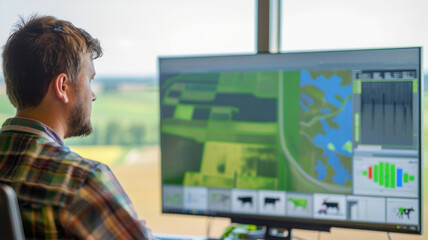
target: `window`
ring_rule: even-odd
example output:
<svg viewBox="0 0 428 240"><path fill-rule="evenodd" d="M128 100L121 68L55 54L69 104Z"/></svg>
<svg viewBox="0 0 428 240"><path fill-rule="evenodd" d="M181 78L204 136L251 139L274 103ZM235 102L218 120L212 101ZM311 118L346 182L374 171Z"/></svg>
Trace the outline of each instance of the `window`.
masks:
<svg viewBox="0 0 428 240"><path fill-rule="evenodd" d="M93 103L92 120L94 131L90 137L66 139L66 143L82 156L108 164L116 175L133 202L141 218L148 221L148 225L154 232L166 232L175 230L167 222L174 217L160 217L160 174L158 170L159 158L159 125L157 65L157 56L255 53L255 2L246 0L234 1L223 0L211 1L189 0L176 1L172 0L150 1L129 0L123 1L68 1L59 3L47 0L36 1L21 0L17 1L0 1L0 44L4 45L10 33L11 28L21 14L25 18L34 13L52 15L58 18L71 21L75 25L84 29L100 40L104 51L104 56L94 61L97 74L92 84L98 99ZM15 115L15 111L7 99L3 77L0 73L0 122ZM185 221L173 222L184 233L189 233L189 226L196 226ZM204 222L198 222L196 228L202 235Z"/></svg>

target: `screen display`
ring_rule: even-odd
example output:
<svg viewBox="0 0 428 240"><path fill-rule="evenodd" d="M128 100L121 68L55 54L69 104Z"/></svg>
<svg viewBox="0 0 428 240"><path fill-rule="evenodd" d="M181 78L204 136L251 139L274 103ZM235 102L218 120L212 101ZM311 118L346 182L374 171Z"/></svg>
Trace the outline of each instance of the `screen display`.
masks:
<svg viewBox="0 0 428 240"><path fill-rule="evenodd" d="M421 48L401 48L340 51L197 57L159 58L161 133L162 212L230 217L235 216L311 225L326 224L333 226L414 233L420 233L422 225L421 200L421 96Z"/></svg>

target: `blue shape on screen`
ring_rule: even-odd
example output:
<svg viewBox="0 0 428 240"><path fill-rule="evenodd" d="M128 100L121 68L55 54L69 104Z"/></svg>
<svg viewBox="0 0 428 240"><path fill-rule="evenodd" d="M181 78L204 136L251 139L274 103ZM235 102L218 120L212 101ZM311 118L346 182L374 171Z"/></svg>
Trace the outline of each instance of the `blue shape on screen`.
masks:
<svg viewBox="0 0 428 240"><path fill-rule="evenodd" d="M325 179L326 175L326 171L328 167L324 165L323 164L320 160L317 160L317 165L314 169L314 171L318 172L317 178L320 180L321 180Z"/></svg>
<svg viewBox="0 0 428 240"><path fill-rule="evenodd" d="M302 93L300 95L300 105L303 110L307 111L309 110L308 106L314 105L312 104L314 103L312 98L306 94Z"/></svg>
<svg viewBox="0 0 428 240"><path fill-rule="evenodd" d="M310 109L306 106L305 106L303 102L300 102L300 106L304 111L308 111Z"/></svg>
<svg viewBox="0 0 428 240"><path fill-rule="evenodd" d="M332 179L335 182L340 185L344 185L347 180L353 180L349 172L349 169L345 169L345 165L341 163L339 157L336 155L339 154L346 156L351 156L352 154L344 150L339 146L343 146L351 137L351 133L343 134L339 134L340 131L329 127L327 122L323 119L319 120L322 124L322 129L325 134L318 133L314 138L313 141L315 145L322 148L324 152L323 156L327 157L329 165L333 168L336 174ZM333 151L328 148L328 143L331 143L337 148ZM341 127L341 125L338 126Z"/></svg>
<svg viewBox="0 0 428 240"><path fill-rule="evenodd" d="M350 174L348 169L347 168L346 170L344 165L339 163L339 164L334 165L333 167L336 173L336 175L332 178L334 182L338 183L337 184L342 186L343 185L346 183L347 179L352 180L352 176Z"/></svg>
<svg viewBox="0 0 428 240"><path fill-rule="evenodd" d="M399 168L397 170L397 187L402 187L403 175L403 170Z"/></svg>

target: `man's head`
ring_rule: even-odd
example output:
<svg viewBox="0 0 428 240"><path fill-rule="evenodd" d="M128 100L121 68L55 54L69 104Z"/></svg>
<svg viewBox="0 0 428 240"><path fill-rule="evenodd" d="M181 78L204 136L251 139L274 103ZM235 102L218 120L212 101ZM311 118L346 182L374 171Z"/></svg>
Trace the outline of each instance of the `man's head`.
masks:
<svg viewBox="0 0 428 240"><path fill-rule="evenodd" d="M90 97L92 102L96 97L81 78L92 78L95 73L92 60L102 56L102 50L99 41L82 29L76 27L69 22L57 19L51 16L33 16L26 22L23 18L17 23L16 28L7 41L2 54L3 62L3 69L6 85L6 91L11 102L18 111L36 107L40 104L47 93L50 86L59 76L65 76L72 84L75 89L76 100L69 116L68 128L65 137L88 135L91 131L90 118L90 110L85 101Z"/></svg>

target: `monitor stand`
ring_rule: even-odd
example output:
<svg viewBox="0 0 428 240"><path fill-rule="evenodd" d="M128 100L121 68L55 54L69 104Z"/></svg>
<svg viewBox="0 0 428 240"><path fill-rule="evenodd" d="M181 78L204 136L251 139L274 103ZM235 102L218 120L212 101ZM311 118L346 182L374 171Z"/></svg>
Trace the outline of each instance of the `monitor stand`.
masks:
<svg viewBox="0 0 428 240"><path fill-rule="evenodd" d="M292 240L292 230L291 228L287 229L280 229L267 226L264 238L264 240ZM287 236L283 234L288 232ZM282 233L282 234L278 234L278 231Z"/></svg>
<svg viewBox="0 0 428 240"><path fill-rule="evenodd" d="M254 219L241 217L232 217L230 222L237 223L246 224L250 224L255 225L261 227L258 229L263 229L264 226L265 232L263 237L260 233L257 237L253 239L276 240L292 240L292 229L294 228L308 230L321 231L326 232L330 232L330 226L315 226L308 224L295 223L291 224L278 221ZM284 235L283 232L288 232L288 235ZM263 222L263 224L259 223Z"/></svg>

